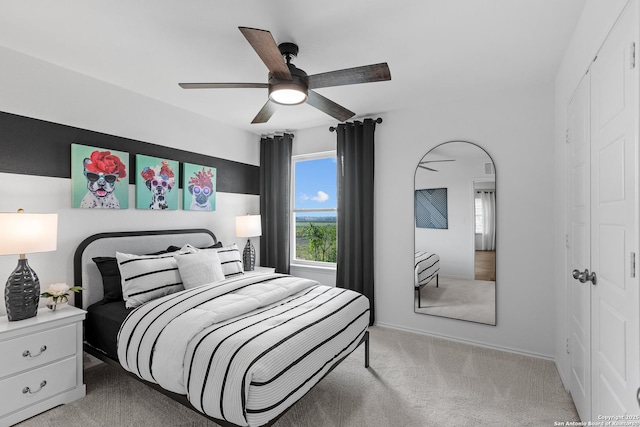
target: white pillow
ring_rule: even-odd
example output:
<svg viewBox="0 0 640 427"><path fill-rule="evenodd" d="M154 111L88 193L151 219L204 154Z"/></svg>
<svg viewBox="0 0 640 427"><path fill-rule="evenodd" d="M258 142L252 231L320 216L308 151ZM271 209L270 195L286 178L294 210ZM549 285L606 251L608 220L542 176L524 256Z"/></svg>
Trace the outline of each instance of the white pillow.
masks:
<svg viewBox="0 0 640 427"><path fill-rule="evenodd" d="M123 297L127 308L133 308L149 301L184 289L176 260L172 254L153 255L145 256L116 252L116 257L122 280Z"/></svg>
<svg viewBox="0 0 640 427"><path fill-rule="evenodd" d="M206 284L221 281L225 279L221 266L219 257L217 251L203 250L195 253L179 254L175 254L174 257L176 259L181 278L185 289L189 289Z"/></svg>

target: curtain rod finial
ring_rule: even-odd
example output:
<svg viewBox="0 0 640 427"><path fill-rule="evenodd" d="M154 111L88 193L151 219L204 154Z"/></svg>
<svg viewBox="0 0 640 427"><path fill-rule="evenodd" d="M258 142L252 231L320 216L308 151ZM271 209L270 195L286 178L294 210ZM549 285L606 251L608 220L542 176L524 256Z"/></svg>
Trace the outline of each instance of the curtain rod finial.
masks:
<svg viewBox="0 0 640 427"><path fill-rule="evenodd" d="M331 126L329 128L330 133L331 132L333 132L337 130L337 127Z"/></svg>

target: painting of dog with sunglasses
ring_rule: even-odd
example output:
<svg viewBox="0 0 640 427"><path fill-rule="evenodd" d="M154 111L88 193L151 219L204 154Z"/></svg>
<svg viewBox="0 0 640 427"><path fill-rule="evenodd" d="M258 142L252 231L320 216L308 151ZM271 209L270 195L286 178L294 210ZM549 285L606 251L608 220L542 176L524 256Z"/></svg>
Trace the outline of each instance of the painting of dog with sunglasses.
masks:
<svg viewBox="0 0 640 427"><path fill-rule="evenodd" d="M83 172L86 179L86 186L88 191L80 203L80 208L107 209L121 209L119 200L114 192L121 179L126 177L126 166L117 155L113 154L109 151L101 151L97 150L92 152L88 158L84 158L83 163Z"/></svg>
<svg viewBox="0 0 640 427"><path fill-rule="evenodd" d="M189 191L183 191L183 209L187 210L210 211L215 211L216 186L215 174L216 168L207 168L201 166L184 163L184 178L189 180L183 183L183 187Z"/></svg>
<svg viewBox="0 0 640 427"><path fill-rule="evenodd" d="M175 185L175 175L169 161L162 160L160 166L150 167L144 166L140 174L144 181L147 188L151 193L151 201L149 205L149 209L176 209L176 206L170 206L168 194L172 190Z"/></svg>

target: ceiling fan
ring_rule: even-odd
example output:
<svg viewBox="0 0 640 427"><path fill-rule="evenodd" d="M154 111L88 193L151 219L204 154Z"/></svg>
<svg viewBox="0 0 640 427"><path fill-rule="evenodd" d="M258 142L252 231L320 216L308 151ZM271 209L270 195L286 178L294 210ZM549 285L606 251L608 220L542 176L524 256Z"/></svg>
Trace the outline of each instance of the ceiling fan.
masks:
<svg viewBox="0 0 640 427"><path fill-rule="evenodd" d="M436 172L438 172L438 170L425 166L423 165L428 163L445 162L451 162L456 160L454 159L449 159L445 160L439 160L425 161L419 162L418 167L431 171Z"/></svg>
<svg viewBox="0 0 640 427"><path fill-rule="evenodd" d="M276 45L275 41L269 31L245 27L239 27L239 29L268 68L268 83L179 83L180 88L189 89L246 88L267 88L270 97L251 123L266 123L275 112L276 108L274 104L289 105L297 105L305 102L340 121L344 121L354 116L355 113L319 94L311 89L390 80L391 76L387 63L381 63L322 73L313 75L309 75L291 63L291 59L297 56L299 48L295 43L283 43Z"/></svg>

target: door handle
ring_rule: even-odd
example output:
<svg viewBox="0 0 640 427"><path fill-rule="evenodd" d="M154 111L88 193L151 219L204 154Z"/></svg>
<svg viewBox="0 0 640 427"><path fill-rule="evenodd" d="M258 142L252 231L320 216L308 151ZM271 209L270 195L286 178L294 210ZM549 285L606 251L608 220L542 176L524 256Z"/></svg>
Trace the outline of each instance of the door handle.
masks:
<svg viewBox="0 0 640 427"><path fill-rule="evenodd" d="M587 283L585 282L589 281L593 284L591 285L596 285L597 283L597 276L595 272L591 272L587 269L583 272L578 271L580 270L574 269L572 273L572 277L577 280L578 280L582 283Z"/></svg>

